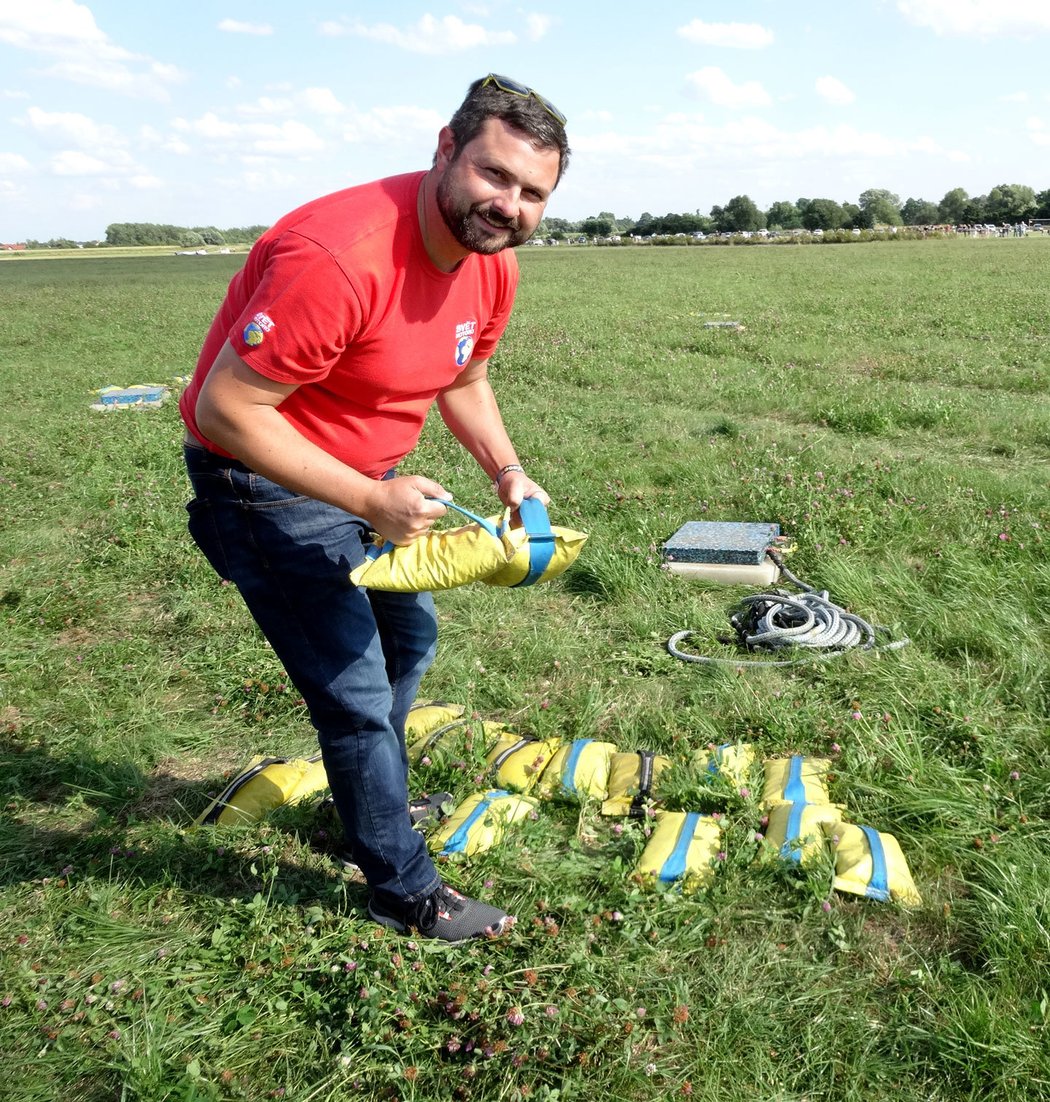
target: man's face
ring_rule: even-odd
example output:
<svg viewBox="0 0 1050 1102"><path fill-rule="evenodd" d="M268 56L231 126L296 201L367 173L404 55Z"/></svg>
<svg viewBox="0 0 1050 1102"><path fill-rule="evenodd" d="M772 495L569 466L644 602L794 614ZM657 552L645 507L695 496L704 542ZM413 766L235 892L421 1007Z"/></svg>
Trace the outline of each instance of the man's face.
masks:
<svg viewBox="0 0 1050 1102"><path fill-rule="evenodd" d="M480 132L454 159L451 132L443 129L439 142L436 166L438 170L437 203L446 226L459 245L473 252L491 254L522 244L532 236L543 216L548 199L557 181L560 158L557 150L536 148L522 133L511 128L501 120L489 118Z"/></svg>

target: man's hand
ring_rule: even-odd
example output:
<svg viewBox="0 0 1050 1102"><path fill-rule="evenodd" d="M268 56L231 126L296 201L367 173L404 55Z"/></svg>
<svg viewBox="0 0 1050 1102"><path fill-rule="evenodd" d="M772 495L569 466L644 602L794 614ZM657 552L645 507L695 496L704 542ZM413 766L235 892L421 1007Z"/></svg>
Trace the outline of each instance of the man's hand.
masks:
<svg viewBox="0 0 1050 1102"><path fill-rule="evenodd" d="M499 481L497 493L502 503L513 509L517 509L525 497L534 497L538 499L547 507L551 502L547 492L524 473L519 471L508 471Z"/></svg>
<svg viewBox="0 0 1050 1102"><path fill-rule="evenodd" d="M419 476L403 476L373 482L362 514L372 525L379 535L397 545L408 545L427 533L436 520L447 513L446 507L439 501L430 501L430 497L451 500L452 495L434 480Z"/></svg>

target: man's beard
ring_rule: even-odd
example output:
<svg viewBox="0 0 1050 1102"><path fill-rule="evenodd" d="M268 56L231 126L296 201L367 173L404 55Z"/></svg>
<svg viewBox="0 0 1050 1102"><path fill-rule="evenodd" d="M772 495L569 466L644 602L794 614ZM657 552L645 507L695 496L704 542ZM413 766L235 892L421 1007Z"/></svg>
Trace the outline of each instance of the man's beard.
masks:
<svg viewBox="0 0 1050 1102"><path fill-rule="evenodd" d="M519 220L506 218L491 208L484 208L482 204L463 205L456 202L447 170L438 183L436 194L437 206L450 233L461 246L473 252L484 254L493 254L508 248L524 244L532 234L521 228ZM480 228L473 219L477 213L492 225L507 229L504 235L493 235Z"/></svg>

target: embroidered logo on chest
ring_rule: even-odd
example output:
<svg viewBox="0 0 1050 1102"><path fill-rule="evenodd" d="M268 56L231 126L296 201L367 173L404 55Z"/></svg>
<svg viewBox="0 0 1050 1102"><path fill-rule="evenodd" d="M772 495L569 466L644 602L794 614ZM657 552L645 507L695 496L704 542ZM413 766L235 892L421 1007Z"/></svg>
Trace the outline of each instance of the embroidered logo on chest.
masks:
<svg viewBox="0 0 1050 1102"><path fill-rule="evenodd" d="M455 337L455 362L458 367L464 367L470 361L472 352L474 347L477 322L472 319L458 324L457 323Z"/></svg>

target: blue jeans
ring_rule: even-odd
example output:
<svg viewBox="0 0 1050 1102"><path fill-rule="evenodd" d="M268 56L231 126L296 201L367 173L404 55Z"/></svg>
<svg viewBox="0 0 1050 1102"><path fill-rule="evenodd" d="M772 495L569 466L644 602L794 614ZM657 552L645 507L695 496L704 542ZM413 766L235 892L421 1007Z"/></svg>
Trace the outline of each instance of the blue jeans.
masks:
<svg viewBox="0 0 1050 1102"><path fill-rule="evenodd" d="M188 444L183 451L195 497L187 504L190 534L219 575L237 586L249 610L306 703L318 739L333 798L352 855L374 892L411 903L431 893L440 881L421 834L413 829L408 814L408 763L404 734L405 718L436 649L437 627L432 595L371 591L352 585L347 575L361 561L371 540L369 522L327 504L291 492L234 461Z"/></svg>

